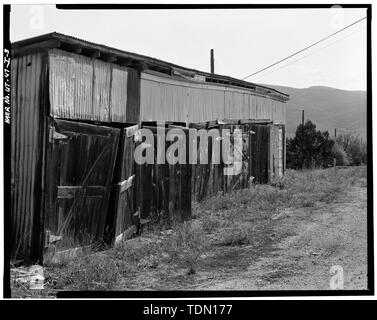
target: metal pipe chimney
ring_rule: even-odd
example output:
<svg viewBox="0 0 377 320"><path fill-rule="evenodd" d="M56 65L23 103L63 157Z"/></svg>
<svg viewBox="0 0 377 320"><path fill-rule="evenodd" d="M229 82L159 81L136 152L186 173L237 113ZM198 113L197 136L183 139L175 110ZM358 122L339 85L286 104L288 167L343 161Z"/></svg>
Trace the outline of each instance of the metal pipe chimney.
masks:
<svg viewBox="0 0 377 320"><path fill-rule="evenodd" d="M214 49L211 49L210 54L210 60L211 74L214 74Z"/></svg>

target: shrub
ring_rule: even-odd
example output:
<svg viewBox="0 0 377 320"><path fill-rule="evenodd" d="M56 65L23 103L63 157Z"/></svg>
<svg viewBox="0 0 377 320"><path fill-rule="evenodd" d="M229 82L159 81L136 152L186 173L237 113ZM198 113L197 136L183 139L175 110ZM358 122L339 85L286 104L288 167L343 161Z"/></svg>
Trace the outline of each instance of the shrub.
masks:
<svg viewBox="0 0 377 320"><path fill-rule="evenodd" d="M339 135L336 139L337 144L343 147L348 157L350 164L354 166L358 166L362 164L366 164L367 160L367 148L366 143L362 140L358 134L354 133L346 133Z"/></svg>
<svg viewBox="0 0 377 320"><path fill-rule="evenodd" d="M333 156L336 160L337 165L345 166L349 164L348 156L344 149L342 145L338 143L335 143L332 150Z"/></svg>

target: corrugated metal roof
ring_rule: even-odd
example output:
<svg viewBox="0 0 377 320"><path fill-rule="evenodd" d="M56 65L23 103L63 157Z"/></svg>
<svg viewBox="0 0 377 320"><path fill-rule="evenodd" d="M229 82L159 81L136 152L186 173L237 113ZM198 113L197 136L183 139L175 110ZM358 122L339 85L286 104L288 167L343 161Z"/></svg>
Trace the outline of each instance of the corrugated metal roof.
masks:
<svg viewBox="0 0 377 320"><path fill-rule="evenodd" d="M280 92L274 89L227 76L209 73L193 69L188 68L158 59L117 49L58 33L54 32L23 40L13 43L12 47L13 55L21 55L25 52L32 50L43 48L54 48L59 47L65 50L74 52L79 54L92 56L110 62L121 65L129 65L132 63L133 67L137 66L142 69L149 68L156 70L162 70L171 74L181 72L192 73L204 77L205 81L245 88L252 91L271 96L282 101L288 101L289 95Z"/></svg>

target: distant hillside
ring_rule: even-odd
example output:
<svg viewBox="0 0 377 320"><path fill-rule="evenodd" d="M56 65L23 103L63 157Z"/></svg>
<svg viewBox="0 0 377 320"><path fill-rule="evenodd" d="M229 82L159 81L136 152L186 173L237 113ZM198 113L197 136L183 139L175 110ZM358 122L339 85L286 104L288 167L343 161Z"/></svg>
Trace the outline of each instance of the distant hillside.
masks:
<svg viewBox="0 0 377 320"><path fill-rule="evenodd" d="M305 119L310 119L317 125L317 129L321 130L328 130L332 137L334 133L334 128L337 128L337 132L348 131L350 130L358 132L365 140L366 134L366 91L349 91L323 86L315 86L302 89L281 86L269 85L265 85L290 95L290 100L287 104L287 136L293 136L297 126L301 121L301 110L305 109Z"/></svg>

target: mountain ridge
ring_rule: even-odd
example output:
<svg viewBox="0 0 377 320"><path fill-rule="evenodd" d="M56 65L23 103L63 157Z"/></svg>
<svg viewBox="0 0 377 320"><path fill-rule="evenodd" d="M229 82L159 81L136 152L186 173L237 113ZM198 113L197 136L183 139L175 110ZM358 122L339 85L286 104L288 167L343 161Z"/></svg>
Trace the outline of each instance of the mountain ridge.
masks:
<svg viewBox="0 0 377 320"><path fill-rule="evenodd" d="M306 88L297 88L285 86L262 84L264 86L270 87L281 92L289 95L291 99L287 102L286 125L287 137L294 136L297 125L301 123L303 109L304 111L305 120L309 119L316 124L317 128L322 131L329 130L330 136L334 136L334 129L337 128L337 133L352 132L359 134L364 140L366 137L366 91L360 90L347 90L323 86L313 86Z"/></svg>

